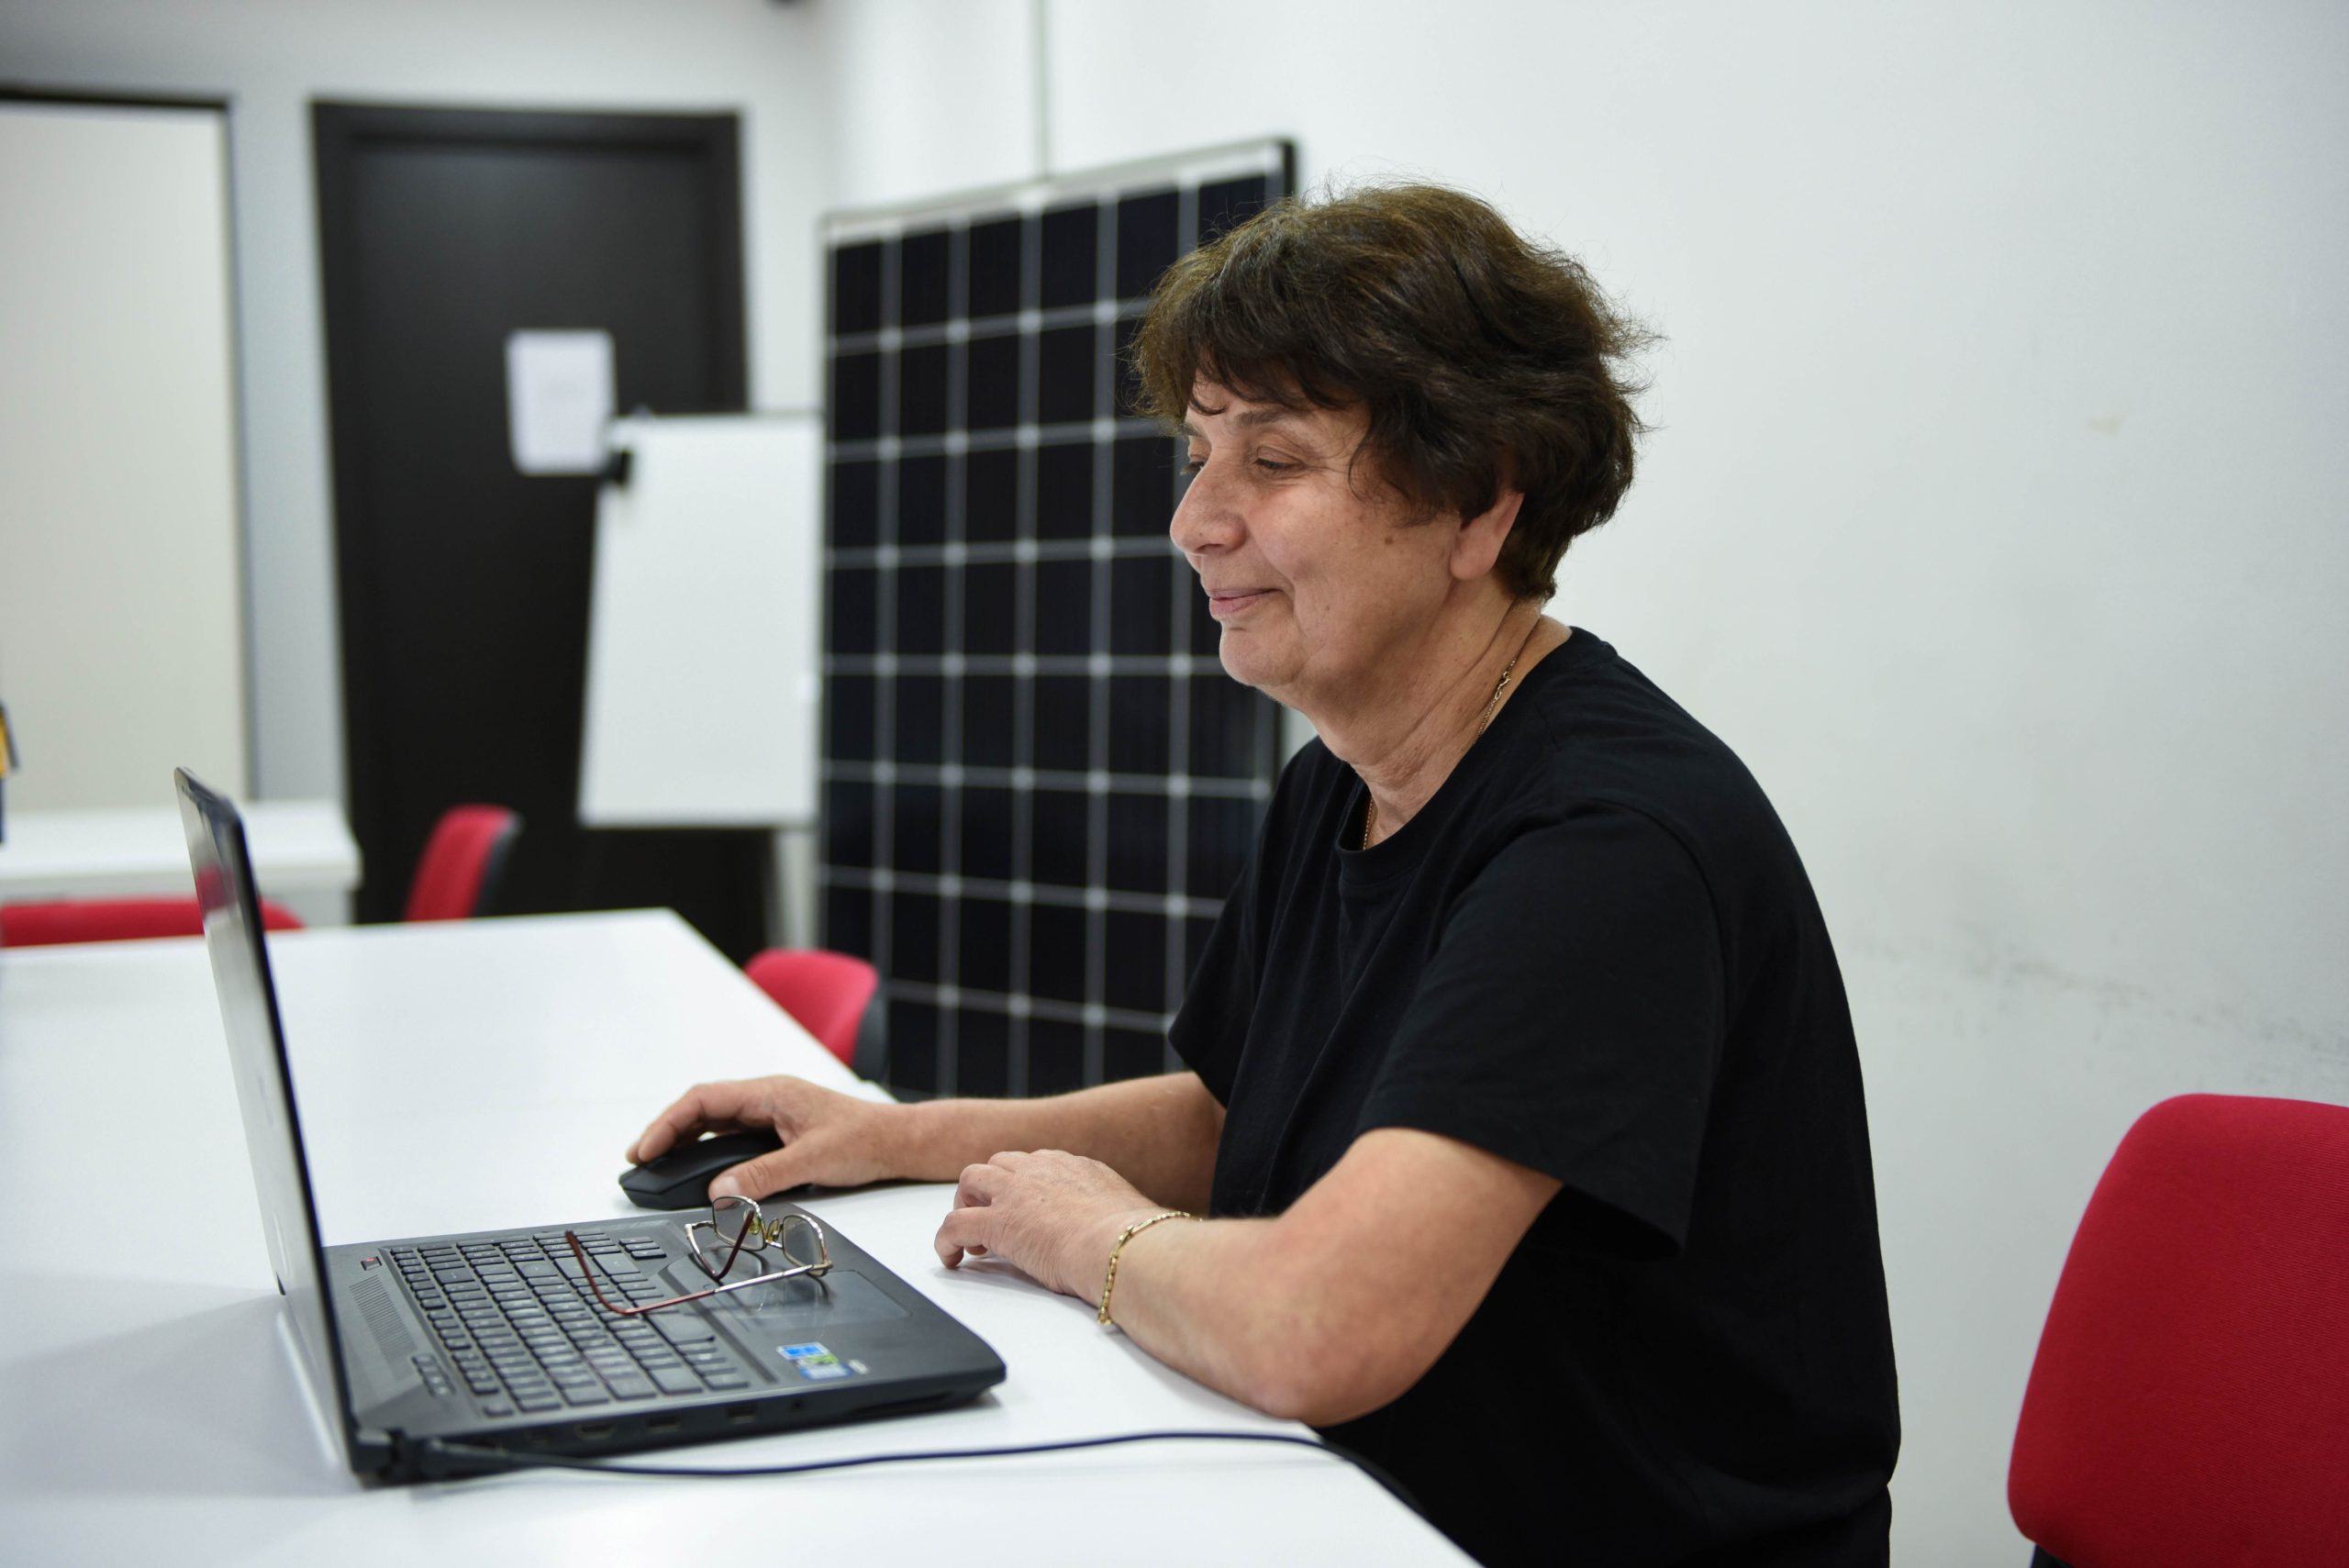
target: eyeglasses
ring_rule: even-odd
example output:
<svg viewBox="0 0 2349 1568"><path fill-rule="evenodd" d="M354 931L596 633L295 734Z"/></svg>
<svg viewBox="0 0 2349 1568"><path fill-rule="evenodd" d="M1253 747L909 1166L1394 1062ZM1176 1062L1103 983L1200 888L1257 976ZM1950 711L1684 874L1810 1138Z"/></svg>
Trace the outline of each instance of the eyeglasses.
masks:
<svg viewBox="0 0 2349 1568"><path fill-rule="evenodd" d="M603 1293L597 1273L576 1233L566 1229L564 1236L597 1302L614 1316L637 1317L697 1300L793 1278L821 1278L831 1267L826 1234L816 1219L796 1210L768 1220L755 1201L740 1196L714 1200L707 1218L689 1223L686 1234L696 1265L716 1283L710 1288L640 1305L618 1306ZM728 1275L747 1260L758 1271L727 1284Z"/></svg>

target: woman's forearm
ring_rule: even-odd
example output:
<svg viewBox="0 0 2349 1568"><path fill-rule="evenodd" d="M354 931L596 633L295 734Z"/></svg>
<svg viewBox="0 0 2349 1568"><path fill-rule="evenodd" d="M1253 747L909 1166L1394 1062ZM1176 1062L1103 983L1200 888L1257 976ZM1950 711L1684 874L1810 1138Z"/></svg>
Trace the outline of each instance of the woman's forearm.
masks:
<svg viewBox="0 0 2349 1568"><path fill-rule="evenodd" d="M1317 1362L1340 1347L1319 1329L1320 1308L1308 1284L1286 1269L1273 1219L1257 1218L1163 1223L1134 1237L1121 1254L1110 1307L1119 1328L1154 1358L1229 1397L1269 1414L1297 1419L1319 1415L1308 1396L1323 1373Z"/></svg>
<svg viewBox="0 0 2349 1568"><path fill-rule="evenodd" d="M1205 1211L1223 1111L1194 1073L1185 1073L1108 1084L1056 1096L1026 1100L943 1099L907 1105L898 1118L894 1164L911 1180L954 1181L965 1167L1006 1151L1062 1150L1101 1161L1156 1202L1196 1211Z"/></svg>
<svg viewBox="0 0 2349 1568"><path fill-rule="evenodd" d="M1384 1128L1363 1135L1335 1167L1277 1218L1159 1223L1135 1234L1119 1254L1109 1313L1140 1347L1200 1382L1267 1413L1327 1426L1363 1415L1396 1398L1420 1377L1468 1320L1535 1218L1561 1188L1560 1181L1467 1144L1415 1129ZM1103 1203L1076 1223L1047 1229L1062 1238L1056 1273L1073 1295L1096 1299L1119 1233L1150 1213Z"/></svg>

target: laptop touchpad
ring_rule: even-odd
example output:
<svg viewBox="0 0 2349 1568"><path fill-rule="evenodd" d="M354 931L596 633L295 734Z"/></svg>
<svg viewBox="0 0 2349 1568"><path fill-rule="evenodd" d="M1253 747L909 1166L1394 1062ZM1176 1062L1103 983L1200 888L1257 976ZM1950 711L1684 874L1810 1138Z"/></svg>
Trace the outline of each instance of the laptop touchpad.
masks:
<svg viewBox="0 0 2349 1568"><path fill-rule="evenodd" d="M820 1279L799 1277L734 1292L698 1304L716 1324L754 1343L770 1335L804 1336L815 1330L857 1324L906 1318L907 1311L857 1272L837 1266ZM681 1291L707 1287L707 1279L691 1266L680 1265L663 1273Z"/></svg>

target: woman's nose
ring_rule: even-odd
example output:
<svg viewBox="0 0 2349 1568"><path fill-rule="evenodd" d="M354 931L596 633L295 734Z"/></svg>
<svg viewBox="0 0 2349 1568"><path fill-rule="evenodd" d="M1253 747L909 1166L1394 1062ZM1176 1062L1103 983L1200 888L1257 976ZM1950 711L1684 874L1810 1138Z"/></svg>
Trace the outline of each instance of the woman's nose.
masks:
<svg viewBox="0 0 2349 1568"><path fill-rule="evenodd" d="M1219 477L1210 464L1193 474L1170 520L1169 532L1173 543L1188 556L1208 552L1236 545L1245 529Z"/></svg>

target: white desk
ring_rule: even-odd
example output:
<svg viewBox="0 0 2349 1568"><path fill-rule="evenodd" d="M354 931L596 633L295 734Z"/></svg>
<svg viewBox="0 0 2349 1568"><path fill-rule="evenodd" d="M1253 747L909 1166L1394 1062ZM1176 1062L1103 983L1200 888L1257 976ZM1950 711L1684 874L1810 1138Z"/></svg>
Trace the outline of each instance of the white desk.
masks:
<svg viewBox="0 0 2349 1568"><path fill-rule="evenodd" d="M5 841L0 841L0 899L87 897L193 893L184 832L176 805L80 810L7 810ZM322 799L256 802L242 807L257 878L262 894L275 900L314 895L349 895L361 882L361 856L338 804Z"/></svg>
<svg viewBox="0 0 2349 1568"><path fill-rule="evenodd" d="M0 1558L28 1562L657 1563L962 1564L1461 1563L1465 1558L1365 1478L1336 1460L1268 1444L1167 1445L718 1483L537 1474L409 1487L363 1486L344 1471L301 1385L270 1274L202 944L191 939L0 952ZM857 1083L685 926L663 912L304 931L272 939L327 1241L593 1218L630 1212L614 1186L623 1148L650 1115L692 1080L788 1069L841 1088ZM1008 1380L971 1406L918 1417L682 1450L671 1456L715 1465L1054 1439L1162 1427L1296 1431L1208 1392L1094 1325L1092 1308L986 1265L942 1270L930 1248L949 1189L912 1185L816 1197L808 1205L990 1341L1007 1362Z"/></svg>

